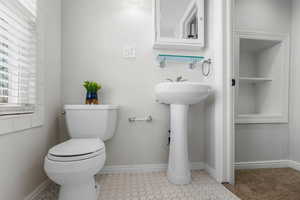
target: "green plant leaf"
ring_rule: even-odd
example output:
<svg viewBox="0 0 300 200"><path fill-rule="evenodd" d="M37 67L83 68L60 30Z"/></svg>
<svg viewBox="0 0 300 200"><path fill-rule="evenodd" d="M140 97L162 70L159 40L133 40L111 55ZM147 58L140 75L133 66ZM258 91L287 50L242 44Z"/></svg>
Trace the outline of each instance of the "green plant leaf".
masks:
<svg viewBox="0 0 300 200"><path fill-rule="evenodd" d="M85 81L83 85L88 92L95 92L99 91L102 87L101 85L96 82L90 81Z"/></svg>

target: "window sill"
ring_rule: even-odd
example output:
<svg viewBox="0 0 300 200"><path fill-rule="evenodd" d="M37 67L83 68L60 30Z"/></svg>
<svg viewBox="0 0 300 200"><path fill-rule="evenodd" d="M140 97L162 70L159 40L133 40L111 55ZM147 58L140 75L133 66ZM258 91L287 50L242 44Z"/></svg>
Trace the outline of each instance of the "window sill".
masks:
<svg viewBox="0 0 300 200"><path fill-rule="evenodd" d="M35 113L30 114L26 114L20 115L21 114L15 115L1 116L0 119L0 136L25 130L33 128L42 126L44 121L44 110L43 106L38 106L38 107L35 112Z"/></svg>
<svg viewBox="0 0 300 200"><path fill-rule="evenodd" d="M0 112L0 117L11 116L15 117L18 116L33 114L34 114L35 111L16 111L14 112Z"/></svg>

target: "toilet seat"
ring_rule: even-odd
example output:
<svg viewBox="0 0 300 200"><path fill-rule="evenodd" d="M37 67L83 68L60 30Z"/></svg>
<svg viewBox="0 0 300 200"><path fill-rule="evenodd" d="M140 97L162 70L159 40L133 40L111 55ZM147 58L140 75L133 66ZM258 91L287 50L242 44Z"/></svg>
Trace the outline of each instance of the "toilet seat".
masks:
<svg viewBox="0 0 300 200"><path fill-rule="evenodd" d="M47 158L52 161L63 162L67 162L78 161L92 158L100 155L104 153L105 153L105 146L102 140L98 139L86 139L82 138L80 139L71 139L61 144L57 145L50 149L48 153Z"/></svg>

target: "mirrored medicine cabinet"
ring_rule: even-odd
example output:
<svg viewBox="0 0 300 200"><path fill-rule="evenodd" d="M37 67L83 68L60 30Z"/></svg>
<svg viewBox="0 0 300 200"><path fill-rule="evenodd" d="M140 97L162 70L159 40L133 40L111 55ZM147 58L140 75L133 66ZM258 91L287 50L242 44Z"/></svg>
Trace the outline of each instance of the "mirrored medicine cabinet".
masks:
<svg viewBox="0 0 300 200"><path fill-rule="evenodd" d="M204 18L204 0L154 0L155 31L154 49L166 49L173 50L177 49L186 50L199 50L204 47L204 43L205 37L204 32Z"/></svg>

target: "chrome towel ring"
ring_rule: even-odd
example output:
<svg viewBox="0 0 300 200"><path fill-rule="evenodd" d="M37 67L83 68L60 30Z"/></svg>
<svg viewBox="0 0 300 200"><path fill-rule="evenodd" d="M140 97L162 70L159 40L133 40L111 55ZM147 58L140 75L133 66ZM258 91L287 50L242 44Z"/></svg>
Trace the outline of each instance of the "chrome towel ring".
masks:
<svg viewBox="0 0 300 200"><path fill-rule="evenodd" d="M208 77L211 72L211 68L212 60L210 59L206 59L208 60L203 60L202 65L202 72L203 76ZM208 66L207 69L206 71L206 66Z"/></svg>

